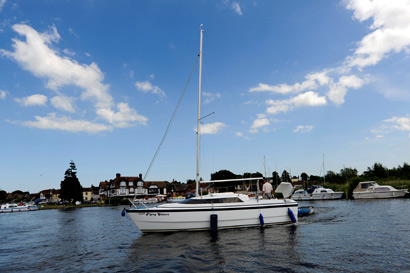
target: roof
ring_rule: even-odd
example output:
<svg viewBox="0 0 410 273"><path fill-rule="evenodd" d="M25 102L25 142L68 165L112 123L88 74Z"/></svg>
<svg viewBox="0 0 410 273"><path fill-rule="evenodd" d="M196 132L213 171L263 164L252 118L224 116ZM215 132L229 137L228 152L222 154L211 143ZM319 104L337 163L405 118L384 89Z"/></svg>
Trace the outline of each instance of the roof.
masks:
<svg viewBox="0 0 410 273"><path fill-rule="evenodd" d="M165 181L145 181L144 183L144 187L147 188L148 188L152 185L156 185L159 188L166 188L167 186L167 182Z"/></svg>

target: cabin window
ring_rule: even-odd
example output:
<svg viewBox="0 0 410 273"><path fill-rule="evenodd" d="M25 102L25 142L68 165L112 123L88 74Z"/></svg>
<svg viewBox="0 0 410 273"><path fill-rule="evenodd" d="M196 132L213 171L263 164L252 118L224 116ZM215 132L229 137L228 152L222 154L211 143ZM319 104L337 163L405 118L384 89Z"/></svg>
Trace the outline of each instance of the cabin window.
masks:
<svg viewBox="0 0 410 273"><path fill-rule="evenodd" d="M203 204L222 203L236 203L243 202L242 200L237 197L231 197L229 198L223 198L205 199L189 199L184 201L183 203L188 204Z"/></svg>

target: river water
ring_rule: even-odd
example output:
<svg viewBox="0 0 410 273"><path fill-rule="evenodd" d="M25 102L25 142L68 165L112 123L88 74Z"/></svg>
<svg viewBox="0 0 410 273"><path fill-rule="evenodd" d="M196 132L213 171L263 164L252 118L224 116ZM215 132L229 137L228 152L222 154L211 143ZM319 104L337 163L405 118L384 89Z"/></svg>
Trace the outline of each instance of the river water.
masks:
<svg viewBox="0 0 410 273"><path fill-rule="evenodd" d="M67 210L44 210L18 213L0 214L0 272L277 272L410 272L410 199L394 199L396 200L331 201L299 202L300 206L314 205L315 214L300 218L298 224L280 225L264 229L243 229L219 231L217 235L213 235L208 232L183 232L179 233L142 235L128 217L121 217L122 207L101 207L79 208Z"/></svg>

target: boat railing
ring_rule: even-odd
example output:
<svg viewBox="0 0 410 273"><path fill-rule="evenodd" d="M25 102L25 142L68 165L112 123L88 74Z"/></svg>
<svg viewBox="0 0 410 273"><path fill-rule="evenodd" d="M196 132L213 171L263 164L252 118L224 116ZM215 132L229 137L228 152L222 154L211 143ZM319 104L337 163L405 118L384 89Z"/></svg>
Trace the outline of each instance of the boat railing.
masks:
<svg viewBox="0 0 410 273"><path fill-rule="evenodd" d="M141 200L135 199L133 200L129 199L130 202L135 209L139 209L140 207L137 205L140 204L146 209L148 208Z"/></svg>

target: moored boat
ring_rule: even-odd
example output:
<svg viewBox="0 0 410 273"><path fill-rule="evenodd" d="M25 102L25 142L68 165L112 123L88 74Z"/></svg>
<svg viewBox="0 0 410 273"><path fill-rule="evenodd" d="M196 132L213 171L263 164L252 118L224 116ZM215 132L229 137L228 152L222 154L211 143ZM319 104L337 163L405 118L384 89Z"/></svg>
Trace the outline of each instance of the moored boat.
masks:
<svg viewBox="0 0 410 273"><path fill-rule="evenodd" d="M292 195L292 199L298 201L322 200L330 200L341 199L343 194L343 192L335 192L331 189L327 188L325 188L322 186L312 186L305 190L298 190Z"/></svg>
<svg viewBox="0 0 410 273"><path fill-rule="evenodd" d="M34 211L39 209L38 206L31 204L20 204L12 203L9 203L1 205L0 209L0 213L20 212L30 211Z"/></svg>
<svg viewBox="0 0 410 273"><path fill-rule="evenodd" d="M353 191L353 199L367 199L398 198L403 197L410 192L405 189L397 189L389 185L380 185L374 181L367 181L363 182L360 182Z"/></svg>
<svg viewBox="0 0 410 273"><path fill-rule="evenodd" d="M179 196L175 197L171 197L167 198L167 202L172 203L179 203L184 201L187 200L186 197L182 196Z"/></svg>

